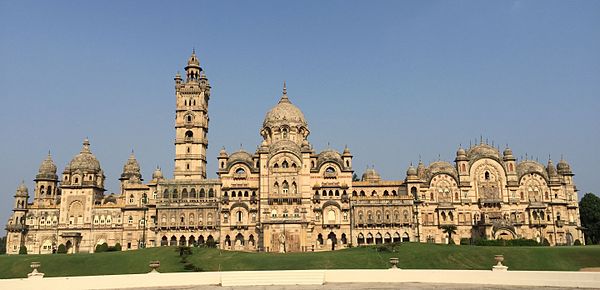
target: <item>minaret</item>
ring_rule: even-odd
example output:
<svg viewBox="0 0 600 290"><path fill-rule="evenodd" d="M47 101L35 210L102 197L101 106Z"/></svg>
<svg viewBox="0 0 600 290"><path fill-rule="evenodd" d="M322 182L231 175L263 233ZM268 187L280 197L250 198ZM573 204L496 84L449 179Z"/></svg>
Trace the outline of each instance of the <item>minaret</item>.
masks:
<svg viewBox="0 0 600 290"><path fill-rule="evenodd" d="M175 147L175 158L174 179L206 179L206 153L208 145L207 135L208 131L208 104L211 88L205 74L200 66L194 50L185 68L186 79L183 83L179 73L175 76L176 99L176 119L175 128L176 132Z"/></svg>

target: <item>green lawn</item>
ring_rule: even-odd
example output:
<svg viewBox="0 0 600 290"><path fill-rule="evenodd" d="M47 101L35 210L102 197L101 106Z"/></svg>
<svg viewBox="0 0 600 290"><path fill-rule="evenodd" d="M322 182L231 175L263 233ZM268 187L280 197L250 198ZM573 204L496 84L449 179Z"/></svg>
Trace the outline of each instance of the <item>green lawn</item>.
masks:
<svg viewBox="0 0 600 290"><path fill-rule="evenodd" d="M194 248L192 255L187 258L188 262L204 271L320 269L387 268L389 257L400 257L399 267L407 269L490 269L494 262L494 255L503 253L508 270L556 270L575 271L585 267L600 267L600 246L558 247L498 247L456 246L429 244L406 243L396 247L396 252L379 252L373 247L362 247L332 252L275 254L276 253L255 253L235 252L204 248ZM40 270L48 276L66 276L144 273L149 271L148 262L152 260L161 260L160 272L176 272L185 271L176 247L161 247L133 251L67 255L40 255L0 256L0 278L8 278L25 277L30 270L29 265L31 261L38 261L42 263Z"/></svg>

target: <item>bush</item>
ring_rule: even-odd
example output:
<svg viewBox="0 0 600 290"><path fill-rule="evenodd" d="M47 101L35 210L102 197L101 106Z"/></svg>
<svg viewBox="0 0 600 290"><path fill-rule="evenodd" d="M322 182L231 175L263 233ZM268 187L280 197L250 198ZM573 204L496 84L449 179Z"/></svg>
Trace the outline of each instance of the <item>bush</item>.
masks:
<svg viewBox="0 0 600 290"><path fill-rule="evenodd" d="M25 255L27 254L27 250L26 245L25 247L24 245L20 247L19 251L19 255Z"/></svg>
<svg viewBox="0 0 600 290"><path fill-rule="evenodd" d="M206 247L211 248L216 248L217 246L216 242L214 240L210 240L206 242L205 245Z"/></svg>
<svg viewBox="0 0 600 290"><path fill-rule="evenodd" d="M481 239L483 240L479 240L475 241L475 245L480 246L538 246L540 245L537 241L529 239L524 239L502 240L504 239L496 240L487 240Z"/></svg>
<svg viewBox="0 0 600 290"><path fill-rule="evenodd" d="M469 245L471 244L471 240L468 238L461 238L460 241L460 245Z"/></svg>
<svg viewBox="0 0 600 290"><path fill-rule="evenodd" d="M548 240L549 239L544 238L542 245L543 246L550 246L550 244Z"/></svg>
<svg viewBox="0 0 600 290"><path fill-rule="evenodd" d="M102 243L104 244L100 244L96 246L95 251L96 253L105 252L109 251L109 247L107 243Z"/></svg>
<svg viewBox="0 0 600 290"><path fill-rule="evenodd" d="M385 243L387 244L383 244L376 246L376 250L379 252L395 252L399 249L396 248L400 246L400 243Z"/></svg>
<svg viewBox="0 0 600 290"><path fill-rule="evenodd" d="M67 252L66 246L64 244L60 244L58 247L57 252L59 254L66 254Z"/></svg>
<svg viewBox="0 0 600 290"><path fill-rule="evenodd" d="M448 244L451 245L455 245L454 239L450 238L449 239Z"/></svg>
<svg viewBox="0 0 600 290"><path fill-rule="evenodd" d="M578 239L576 239L574 243L575 246L581 246L582 244L580 240Z"/></svg>

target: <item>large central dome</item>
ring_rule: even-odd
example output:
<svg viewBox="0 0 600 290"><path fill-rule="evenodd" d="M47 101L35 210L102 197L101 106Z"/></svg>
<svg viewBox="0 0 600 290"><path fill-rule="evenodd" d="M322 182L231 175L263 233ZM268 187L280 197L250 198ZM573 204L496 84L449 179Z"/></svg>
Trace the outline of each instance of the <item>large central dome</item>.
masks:
<svg viewBox="0 0 600 290"><path fill-rule="evenodd" d="M277 127L282 125L286 125L290 127L299 127L297 126L307 127L307 123L305 119L304 115L300 109L291 103L287 95L287 91L284 84L283 94L278 104L274 106L271 110L267 112L263 123L263 127Z"/></svg>

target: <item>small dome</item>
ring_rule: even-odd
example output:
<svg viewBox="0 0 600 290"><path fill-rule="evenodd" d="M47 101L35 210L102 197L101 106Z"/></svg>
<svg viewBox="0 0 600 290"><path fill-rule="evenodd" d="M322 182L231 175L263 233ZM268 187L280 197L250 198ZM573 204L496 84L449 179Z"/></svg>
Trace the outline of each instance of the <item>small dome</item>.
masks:
<svg viewBox="0 0 600 290"><path fill-rule="evenodd" d="M224 146L220 151L219 153L219 157L227 158L228 156L227 152L226 151Z"/></svg>
<svg viewBox="0 0 600 290"><path fill-rule="evenodd" d="M133 150L128 159L123 167L123 172L121 175L121 179L130 179L134 178L138 180L141 180L141 172L139 164L135 157Z"/></svg>
<svg viewBox="0 0 600 290"><path fill-rule="evenodd" d="M303 127L307 128L308 126L303 113L299 108L292 104L287 95L286 87L284 86L283 94L278 104L273 107L266 115L263 123L263 127L274 127L282 125L287 125L290 127Z"/></svg>
<svg viewBox="0 0 600 290"><path fill-rule="evenodd" d="M466 151L460 146L456 153L456 156L455 161L464 161L468 160Z"/></svg>
<svg viewBox="0 0 600 290"><path fill-rule="evenodd" d="M348 147L346 146L344 149L343 154L341 155L346 156L351 156L351 153Z"/></svg>
<svg viewBox="0 0 600 290"><path fill-rule="evenodd" d="M91 153L89 140L86 138L83 143L82 149L80 153L74 157L64 171L80 171L90 173L100 173L101 169L100 164L96 157Z"/></svg>
<svg viewBox="0 0 600 290"><path fill-rule="evenodd" d="M561 159L557 165L558 173L563 174L569 174L571 173L571 169L569 164L568 164L566 160L562 159Z"/></svg>
<svg viewBox="0 0 600 290"><path fill-rule="evenodd" d="M417 169L411 164L407 170L407 176L416 176L417 174Z"/></svg>
<svg viewBox="0 0 600 290"><path fill-rule="evenodd" d="M58 178L56 172L57 174L57 167L52 159L51 155L52 154L48 153L47 157L41 164L39 168L38 173L36 176L36 179L46 179L57 180Z"/></svg>
<svg viewBox="0 0 600 290"><path fill-rule="evenodd" d="M503 151L503 155L506 157L514 155L513 154L512 149L508 147Z"/></svg>
<svg viewBox="0 0 600 290"><path fill-rule="evenodd" d="M373 168L368 168L362 176L362 181L377 182L381 180L381 177L377 171Z"/></svg>
<svg viewBox="0 0 600 290"><path fill-rule="evenodd" d="M154 180L158 180L163 179L163 174L160 168L157 165L157 167L153 173L152 175L152 179Z"/></svg>
<svg viewBox="0 0 600 290"><path fill-rule="evenodd" d="M24 196L28 195L28 189L23 180L20 185L17 187L16 194L19 195Z"/></svg>
<svg viewBox="0 0 600 290"><path fill-rule="evenodd" d="M195 48L192 53L192 54L188 60L187 65L188 63L188 67L193 66L199 67L199 62L198 57L197 59L195 52Z"/></svg>

